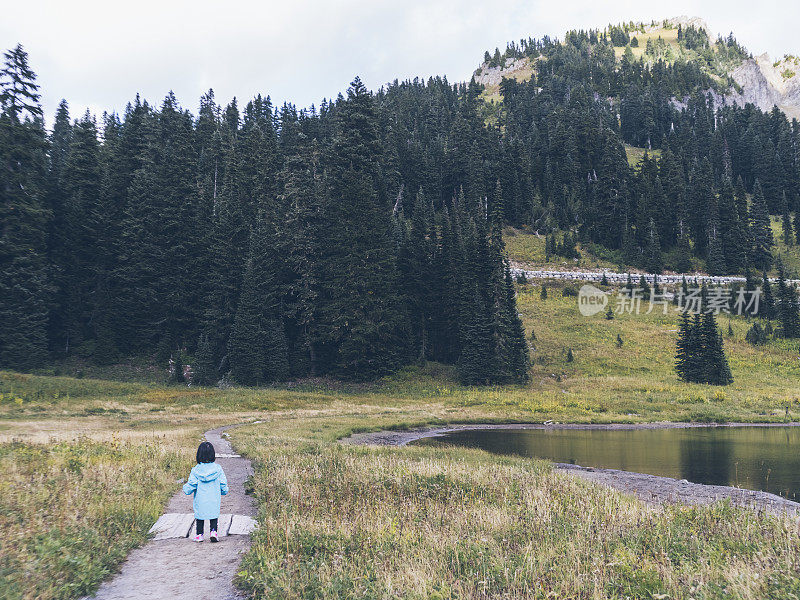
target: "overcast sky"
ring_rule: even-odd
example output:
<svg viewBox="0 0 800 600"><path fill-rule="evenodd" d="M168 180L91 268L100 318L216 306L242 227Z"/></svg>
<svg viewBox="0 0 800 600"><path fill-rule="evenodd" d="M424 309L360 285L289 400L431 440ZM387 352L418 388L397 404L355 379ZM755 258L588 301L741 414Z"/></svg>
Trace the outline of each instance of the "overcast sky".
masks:
<svg viewBox="0 0 800 600"><path fill-rule="evenodd" d="M624 20L647 21L685 14L705 18L714 34L732 32L754 55L767 51L774 57L799 52L800 3L795 0L715 0L658 2L647 0L616 0L613 4L591 0L553 2L549 0L393 0L291 0L275 1L139 0L133 3L72 0L13 2L0 0L0 47L8 48L20 42L26 47L42 88L43 102L49 123L60 99L67 98L74 118L88 108L99 116L105 110L121 111L137 92L158 104L171 88L183 106L196 112L199 96L211 86L222 103L234 96L246 100L258 93L270 94L275 102L291 101L302 107L343 91L356 74L372 89L394 79L443 74L452 82L468 79L487 49L504 48L508 40L546 35L561 38L567 29L597 27Z"/></svg>

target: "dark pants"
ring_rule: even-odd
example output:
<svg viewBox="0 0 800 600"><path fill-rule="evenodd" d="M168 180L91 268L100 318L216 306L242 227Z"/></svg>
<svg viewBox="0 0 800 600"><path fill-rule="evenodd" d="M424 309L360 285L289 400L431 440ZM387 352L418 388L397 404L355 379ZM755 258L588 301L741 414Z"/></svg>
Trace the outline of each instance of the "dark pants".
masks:
<svg viewBox="0 0 800 600"><path fill-rule="evenodd" d="M198 535L204 534L204 520L199 520L199 518L196 522L196 531ZM210 521L210 530L216 532L218 525L218 518L208 520Z"/></svg>

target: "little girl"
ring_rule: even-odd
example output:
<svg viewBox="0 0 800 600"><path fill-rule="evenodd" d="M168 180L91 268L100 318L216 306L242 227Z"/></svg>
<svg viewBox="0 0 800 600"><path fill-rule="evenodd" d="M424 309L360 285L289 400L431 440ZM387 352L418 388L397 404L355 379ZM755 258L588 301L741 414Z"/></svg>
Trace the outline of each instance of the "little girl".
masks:
<svg viewBox="0 0 800 600"><path fill-rule="evenodd" d="M194 541L203 542L204 524L205 519L210 519L210 541L213 543L218 541L217 529L221 505L221 496L228 494L228 485L224 471L215 461L216 456L214 446L209 442L205 441L199 445L196 456L197 465L193 467L187 482L183 487L184 494L194 496L193 503L194 514L196 521L196 534Z"/></svg>

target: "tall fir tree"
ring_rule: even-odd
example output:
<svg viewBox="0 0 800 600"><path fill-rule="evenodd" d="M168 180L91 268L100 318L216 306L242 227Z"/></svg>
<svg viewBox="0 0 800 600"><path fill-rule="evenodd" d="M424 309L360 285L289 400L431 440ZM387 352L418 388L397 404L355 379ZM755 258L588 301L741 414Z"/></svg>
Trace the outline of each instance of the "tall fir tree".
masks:
<svg viewBox="0 0 800 600"><path fill-rule="evenodd" d="M800 337L800 315L798 303L797 291L794 285L786 281L785 270L783 262L779 257L777 261L778 280L777 284L776 303L776 310L778 319L780 323L780 332L783 337L788 338L795 338Z"/></svg>
<svg viewBox="0 0 800 600"><path fill-rule="evenodd" d="M784 245L791 246L794 244L795 236L794 236L792 220L789 208L789 204L787 198L785 190L782 194L781 204L782 226L782 238Z"/></svg>
<svg viewBox="0 0 800 600"><path fill-rule="evenodd" d="M28 55L19 45L5 54L3 67L0 71L0 224L0 350L0 366L25 370L38 366L47 361L47 328L51 289L47 256L47 236L51 214L46 201L46 137L39 104L39 95L34 73L28 64Z"/></svg>
<svg viewBox="0 0 800 600"><path fill-rule="evenodd" d="M763 191L758 179L754 185L753 193L750 210L750 227L753 246L752 247L750 263L759 270L768 270L772 263L772 250L774 243L768 210Z"/></svg>

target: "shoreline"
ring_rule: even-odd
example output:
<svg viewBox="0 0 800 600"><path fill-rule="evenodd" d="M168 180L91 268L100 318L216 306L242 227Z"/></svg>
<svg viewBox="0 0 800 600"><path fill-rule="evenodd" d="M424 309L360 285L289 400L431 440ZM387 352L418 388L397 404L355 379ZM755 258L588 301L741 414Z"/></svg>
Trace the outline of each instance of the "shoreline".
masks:
<svg viewBox="0 0 800 600"><path fill-rule="evenodd" d="M800 504L771 493L743 488L695 483L686 480L614 469L587 467L573 464L552 462L554 468L596 483L602 484L622 492L636 495L639 499L649 504L680 503L690 505L708 504L722 500L730 500L733 505L780 515L800 516ZM512 430L586 430L593 429L604 430L673 429L732 427L800 427L800 423L685 423L662 422L658 423L626 424L464 424L448 426L426 427L410 430L386 430L353 434L338 441L346 445L403 446L420 439L438 437L455 432L507 429Z"/></svg>

